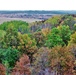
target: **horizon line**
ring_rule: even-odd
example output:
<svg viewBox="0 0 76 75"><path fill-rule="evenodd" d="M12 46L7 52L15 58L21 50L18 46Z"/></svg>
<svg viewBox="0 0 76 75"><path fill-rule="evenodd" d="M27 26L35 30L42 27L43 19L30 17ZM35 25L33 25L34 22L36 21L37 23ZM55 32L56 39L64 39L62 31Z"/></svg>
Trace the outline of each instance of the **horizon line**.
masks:
<svg viewBox="0 0 76 75"><path fill-rule="evenodd" d="M76 10L0 10L1 11L76 11Z"/></svg>

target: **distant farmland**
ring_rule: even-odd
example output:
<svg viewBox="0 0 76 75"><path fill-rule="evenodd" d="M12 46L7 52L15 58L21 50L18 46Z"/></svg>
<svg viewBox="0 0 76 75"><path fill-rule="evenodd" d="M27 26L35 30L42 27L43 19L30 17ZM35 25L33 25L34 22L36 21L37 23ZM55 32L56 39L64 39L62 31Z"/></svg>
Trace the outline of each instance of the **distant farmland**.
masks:
<svg viewBox="0 0 76 75"><path fill-rule="evenodd" d="M37 21L41 21L41 19L37 19L29 18L6 18L0 17L0 24L2 24L4 22L15 20L20 20L25 21L29 23Z"/></svg>

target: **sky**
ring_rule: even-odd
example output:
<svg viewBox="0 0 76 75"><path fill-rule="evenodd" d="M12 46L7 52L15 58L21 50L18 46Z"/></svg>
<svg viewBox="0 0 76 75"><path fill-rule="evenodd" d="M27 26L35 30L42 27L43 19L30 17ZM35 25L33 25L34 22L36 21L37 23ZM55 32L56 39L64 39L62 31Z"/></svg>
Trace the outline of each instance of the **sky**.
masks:
<svg viewBox="0 0 76 75"><path fill-rule="evenodd" d="M76 0L0 0L0 10L76 10Z"/></svg>

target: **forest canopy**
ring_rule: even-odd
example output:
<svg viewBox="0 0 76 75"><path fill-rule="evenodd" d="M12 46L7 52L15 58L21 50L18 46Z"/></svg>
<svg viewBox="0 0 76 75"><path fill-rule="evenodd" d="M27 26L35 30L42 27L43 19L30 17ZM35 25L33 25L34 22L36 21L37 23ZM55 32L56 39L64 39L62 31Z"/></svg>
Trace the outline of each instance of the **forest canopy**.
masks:
<svg viewBox="0 0 76 75"><path fill-rule="evenodd" d="M48 73L51 73L51 70L54 74L61 75L76 75L76 17L72 15L56 15L58 16L54 16L44 21L37 21L32 23L28 23L23 21L14 21L4 22L4 23L0 25L0 75L19 75L26 75L24 74L31 75L40 75L42 73L43 75L45 71L49 69L50 72Z"/></svg>

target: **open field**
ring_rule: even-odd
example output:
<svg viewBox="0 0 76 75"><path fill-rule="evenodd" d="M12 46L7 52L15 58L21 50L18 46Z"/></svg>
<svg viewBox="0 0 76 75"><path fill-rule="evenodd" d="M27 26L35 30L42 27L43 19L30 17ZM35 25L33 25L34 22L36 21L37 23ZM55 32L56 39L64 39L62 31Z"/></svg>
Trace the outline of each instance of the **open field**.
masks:
<svg viewBox="0 0 76 75"><path fill-rule="evenodd" d="M8 18L0 17L0 24L2 24L4 22L15 20L20 20L25 21L29 23L37 21L42 21L39 19L27 18Z"/></svg>

